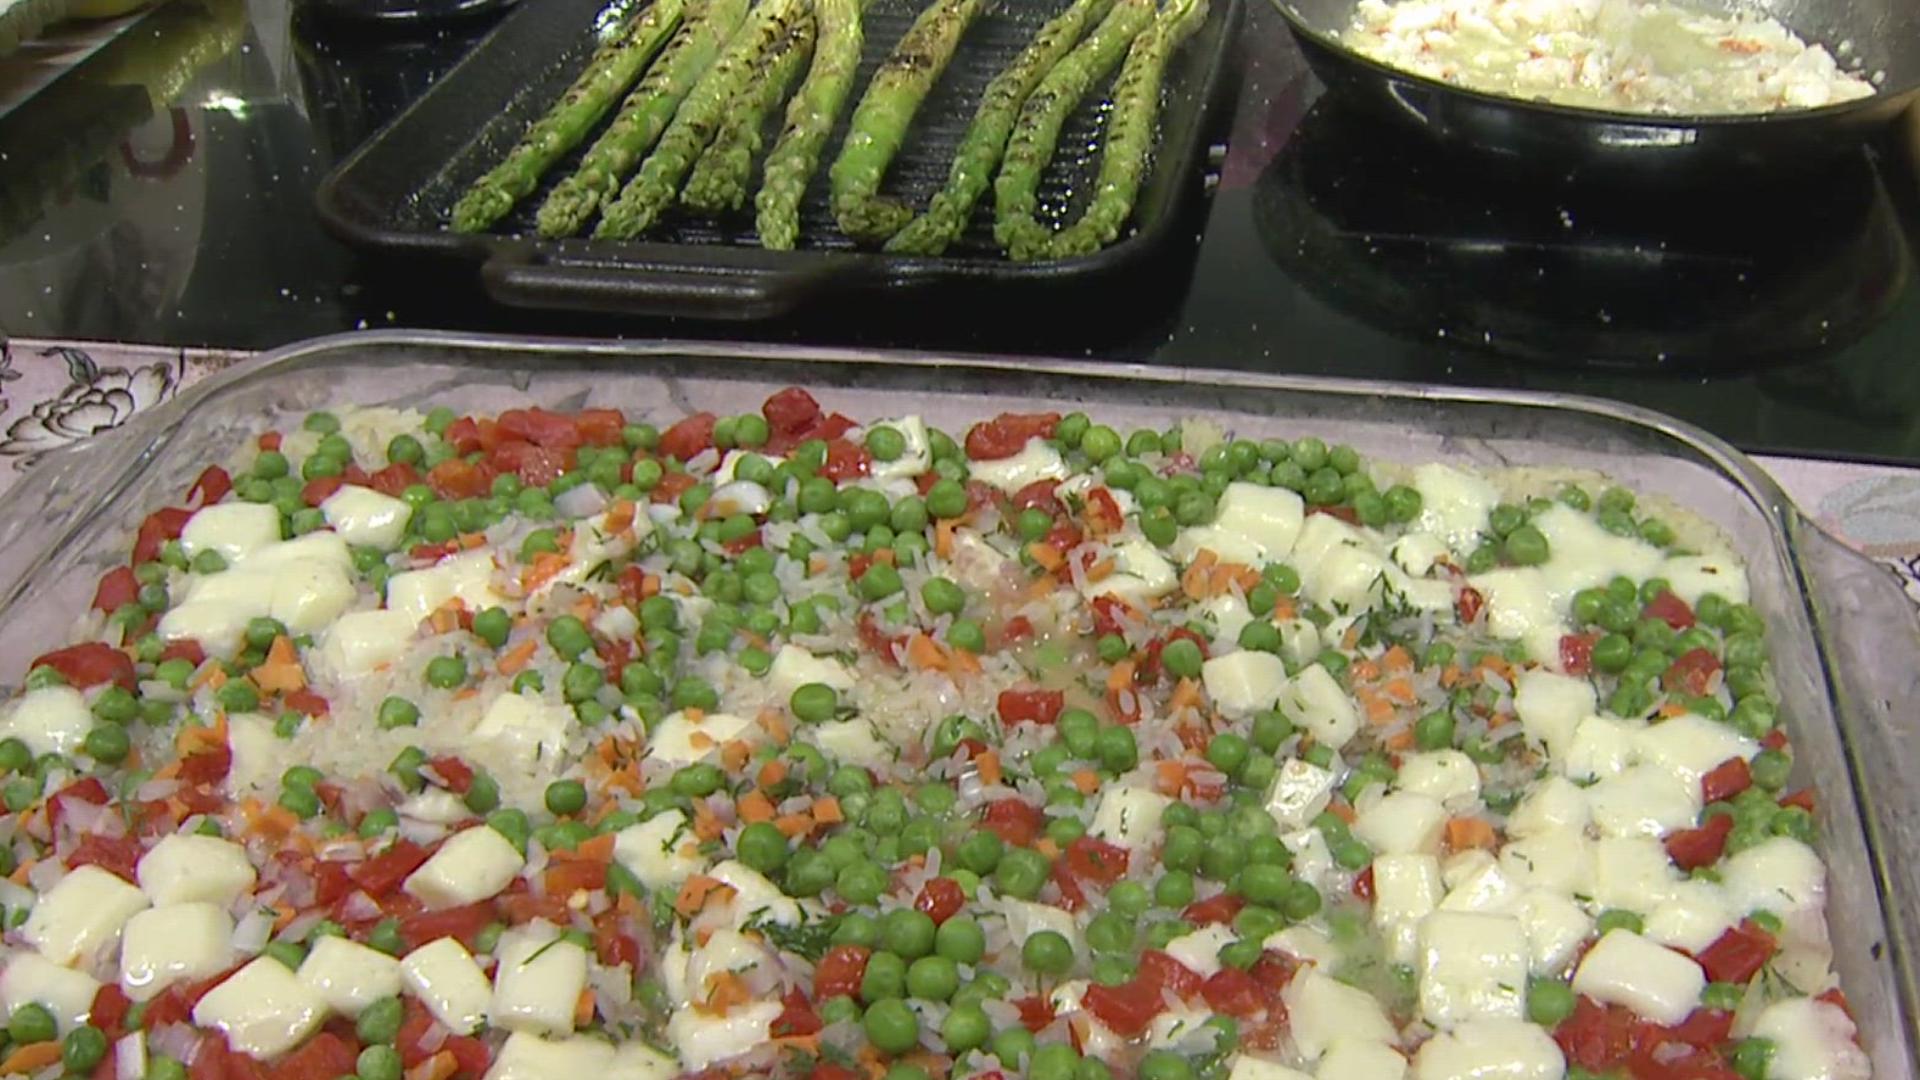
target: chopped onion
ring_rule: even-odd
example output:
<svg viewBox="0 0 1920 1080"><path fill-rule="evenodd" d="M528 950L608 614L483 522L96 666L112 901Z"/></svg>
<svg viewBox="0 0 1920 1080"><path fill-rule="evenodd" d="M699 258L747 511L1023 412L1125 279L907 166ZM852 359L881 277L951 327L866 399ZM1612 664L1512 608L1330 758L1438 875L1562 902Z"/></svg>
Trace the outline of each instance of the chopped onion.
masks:
<svg viewBox="0 0 1920 1080"><path fill-rule="evenodd" d="M161 1024L148 1033L148 1050L150 1054L163 1055L184 1063L191 1063L200 1043L200 1035L196 1029L185 1023Z"/></svg>
<svg viewBox="0 0 1920 1080"><path fill-rule="evenodd" d="M164 799L174 794L182 786L177 779L157 779L145 782L136 789L134 797L139 801L148 802Z"/></svg>
<svg viewBox="0 0 1920 1080"><path fill-rule="evenodd" d="M373 921L382 917L383 913L378 904L363 891L357 890L346 899L339 911L343 920L349 922Z"/></svg>
<svg viewBox="0 0 1920 1080"><path fill-rule="evenodd" d="M262 951L270 940L273 920L270 914L256 907L238 920L231 940L235 949L247 954L256 954Z"/></svg>
<svg viewBox="0 0 1920 1080"><path fill-rule="evenodd" d="M115 1069L117 1080L143 1080L146 1074L147 1062L144 1033L140 1031L134 1031L121 1038L115 1045Z"/></svg>
<svg viewBox="0 0 1920 1080"><path fill-rule="evenodd" d="M608 505L608 498L595 484L587 483L571 488L554 499L554 509L565 518L574 519L587 517L602 512Z"/></svg>

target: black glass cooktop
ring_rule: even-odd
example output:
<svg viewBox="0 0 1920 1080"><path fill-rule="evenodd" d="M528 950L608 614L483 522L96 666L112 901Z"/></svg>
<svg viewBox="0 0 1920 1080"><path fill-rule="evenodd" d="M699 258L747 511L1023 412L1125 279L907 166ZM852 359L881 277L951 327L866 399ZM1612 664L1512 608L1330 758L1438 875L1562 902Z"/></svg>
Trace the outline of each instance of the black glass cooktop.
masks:
<svg viewBox="0 0 1920 1080"><path fill-rule="evenodd" d="M1191 242L1138 281L1072 302L1025 306L1016 298L952 298L814 311L780 324L718 324L517 311L488 303L471 276L440 266L389 266L361 259L324 235L311 212L312 190L332 164L420 93L488 28L492 14L407 24L337 18L299 4L240 6L237 0L177 0L142 23L146 37L114 46L0 120L0 326L13 335L111 338L258 348L360 326L434 327L551 334L714 336L938 349L1041 353L1394 380L1552 389L1626 399L1693 420L1750 449L1920 462L1920 289L1914 285L1914 231L1920 219L1912 130L1904 125L1818 176L1785 184L1745 175L1693 194L1584 188L1549 179L1504 177L1481 162L1450 160L1322 99L1277 15L1257 2L1243 31L1243 87L1216 193ZM30 184L13 167L34 160Z"/></svg>

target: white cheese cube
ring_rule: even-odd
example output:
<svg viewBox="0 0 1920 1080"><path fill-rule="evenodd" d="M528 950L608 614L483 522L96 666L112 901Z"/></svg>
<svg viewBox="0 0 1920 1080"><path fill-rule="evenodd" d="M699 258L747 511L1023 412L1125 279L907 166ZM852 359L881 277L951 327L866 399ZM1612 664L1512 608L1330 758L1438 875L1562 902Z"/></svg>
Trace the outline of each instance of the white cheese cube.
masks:
<svg viewBox="0 0 1920 1080"><path fill-rule="evenodd" d="M705 858L699 854L685 815L677 810L667 810L641 823L627 827L616 834L614 857L651 890L674 889L705 866Z"/></svg>
<svg viewBox="0 0 1920 1080"><path fill-rule="evenodd" d="M101 984L89 975L55 963L33 952L18 952L11 958L0 973L0 1000L8 1017L24 1005L38 1004L46 1008L55 1018L59 1031L63 1033L85 1022L91 1011L93 1001Z"/></svg>
<svg viewBox="0 0 1920 1080"><path fill-rule="evenodd" d="M1824 868L1817 854L1803 842L1787 837L1775 837L1728 857L1721 867L1723 888L1727 901L1734 912L1743 916L1755 910L1767 911L1793 922L1792 917L1804 913L1818 914L1822 910L1826 893Z"/></svg>
<svg viewBox="0 0 1920 1080"><path fill-rule="evenodd" d="M1639 724L1594 714L1582 720L1576 728L1573 739L1559 762L1563 774L1573 780L1587 780L1618 775L1637 760Z"/></svg>
<svg viewBox="0 0 1920 1080"><path fill-rule="evenodd" d="M1426 795L1438 800L1451 812L1458 813L1472 809L1480 799L1481 779L1477 766L1466 754L1458 750L1447 749L1438 751L1410 753L1404 756L1394 783L1398 789Z"/></svg>
<svg viewBox="0 0 1920 1080"><path fill-rule="evenodd" d="M1321 563L1340 548L1354 548L1367 549L1375 546L1376 537L1371 532L1350 524L1329 514L1317 514L1307 516L1295 541L1290 561L1305 583L1314 576Z"/></svg>
<svg viewBox="0 0 1920 1080"><path fill-rule="evenodd" d="M722 928L714 932L698 950L686 955L686 969L676 978L687 999L695 1003L707 1001L713 976L727 973L742 974L775 961L768 949L756 938L751 938L737 930Z"/></svg>
<svg viewBox="0 0 1920 1080"><path fill-rule="evenodd" d="M96 722L83 695L69 686L56 685L33 689L17 699L7 711L4 723L0 723L0 737L9 736L21 739L36 756L53 753L68 754L77 751Z"/></svg>
<svg viewBox="0 0 1920 1080"><path fill-rule="evenodd" d="M1481 534L1488 531L1488 514L1501 501L1497 488L1477 472L1438 463L1427 463L1414 469L1410 483L1421 496L1421 512L1415 524L1420 531L1438 536L1456 551L1468 551L1477 546Z"/></svg>
<svg viewBox="0 0 1920 1080"><path fill-rule="evenodd" d="M1637 746L1639 758L1643 761L1663 768L1689 789L1697 793L1700 779L1715 768L1734 758L1750 761L1760 750L1758 742L1742 735L1732 726L1692 714L1685 714L1652 724L1638 733Z"/></svg>
<svg viewBox="0 0 1920 1080"><path fill-rule="evenodd" d="M1566 1070L1564 1055L1549 1034L1538 1025L1510 1019L1479 1019L1461 1025L1453 1031L1440 1033L1422 1045L1414 1058L1413 1080L1560 1080Z"/></svg>
<svg viewBox="0 0 1920 1080"><path fill-rule="evenodd" d="M292 764L290 745L275 734L273 722L259 713L236 713L228 716L228 745L231 755L231 765L225 782L228 793L235 795L251 792L270 792L274 790L286 766Z"/></svg>
<svg viewBox="0 0 1920 1080"><path fill-rule="evenodd" d="M1390 549L1391 558L1405 573L1416 578L1423 577L1440 558L1448 554L1449 549L1445 540L1432 534L1415 532L1406 534L1394 542Z"/></svg>
<svg viewBox="0 0 1920 1080"><path fill-rule="evenodd" d="M391 551L403 540L413 509L403 501L366 487L347 484L321 503L320 508L330 526L350 545Z"/></svg>
<svg viewBox="0 0 1920 1080"><path fill-rule="evenodd" d="M890 427L903 436L904 450L896 459L887 462L875 461L870 465L870 475L879 480L918 477L931 465L930 441L923 421L918 415L908 415L897 419L883 420L869 426L868 430L882 425Z"/></svg>
<svg viewBox="0 0 1920 1080"><path fill-rule="evenodd" d="M1222 965L1218 957L1219 950L1237 939L1230 927L1220 924L1212 924L1173 939L1164 949L1168 954L1206 979L1221 970Z"/></svg>
<svg viewBox="0 0 1920 1080"><path fill-rule="evenodd" d="M407 991L420 999L437 1020L455 1033L468 1034L476 1030L485 1020L492 993L486 976L458 940L449 937L437 939L410 952L400 963L401 980Z"/></svg>
<svg viewBox="0 0 1920 1080"><path fill-rule="evenodd" d="M1309 667L1322 650L1322 639L1318 625L1305 618L1296 618L1279 623L1282 633L1282 655L1297 668Z"/></svg>
<svg viewBox="0 0 1920 1080"><path fill-rule="evenodd" d="M1316 1071L1316 1080L1403 1080L1407 1068L1405 1058L1396 1050L1389 1046L1368 1040L1342 1039L1333 1043L1322 1058Z"/></svg>
<svg viewBox="0 0 1920 1080"><path fill-rule="evenodd" d="M1513 917L1439 910L1423 919L1420 930L1419 997L1423 1016L1438 1028L1447 1029L1473 1019L1500 1018L1520 1019L1523 1015L1529 959L1527 936L1519 921Z"/></svg>
<svg viewBox="0 0 1920 1080"><path fill-rule="evenodd" d="M665 716L651 734L646 751L648 759L678 766L687 765L717 757L723 744L740 736L749 729L750 721L744 717L718 712L701 714L697 720L683 710Z"/></svg>
<svg viewBox="0 0 1920 1080"><path fill-rule="evenodd" d="M1113 546L1111 554L1115 564L1114 573L1097 582L1090 582L1082 592L1089 597L1111 594L1139 607L1178 588L1179 579L1178 570L1149 541L1135 537L1118 541Z"/></svg>
<svg viewBox="0 0 1920 1080"><path fill-rule="evenodd" d="M1488 632L1499 640L1522 642L1533 658L1544 663L1558 663L1558 642L1566 631L1562 616L1562 605L1558 602L1548 581L1539 569L1530 567L1500 569L1469 578L1469 583L1485 600L1484 619Z"/></svg>
<svg viewBox="0 0 1920 1080"><path fill-rule="evenodd" d="M170 835L162 839L142 857L137 865L136 876L141 886L155 906L202 901L224 908L252 889L257 874L243 847L225 839L192 833Z"/></svg>
<svg viewBox="0 0 1920 1080"><path fill-rule="evenodd" d="M1540 888L1563 894L1587 894L1592 888L1595 870L1594 845L1580 829L1564 829L1538 833L1526 839L1509 843L1500 851L1499 862L1507 877L1523 888Z"/></svg>
<svg viewBox="0 0 1920 1080"><path fill-rule="evenodd" d="M399 960L382 952L339 936L325 935L317 940L297 972L299 979L311 988L338 1014L354 1019L373 1001L399 994L402 986Z"/></svg>
<svg viewBox="0 0 1920 1080"><path fill-rule="evenodd" d="M771 493L758 482L735 480L716 486L709 499L709 503L713 508L711 512L719 518L738 514L756 516L765 514L774 501Z"/></svg>
<svg viewBox="0 0 1920 1080"><path fill-rule="evenodd" d="M1151 847L1158 835L1164 810L1173 802L1170 798L1148 789L1132 787L1109 787L1102 796L1088 831L1095 838L1133 848Z"/></svg>
<svg viewBox="0 0 1920 1080"><path fill-rule="evenodd" d="M1274 949L1304 964L1316 965L1325 970L1331 970L1339 963L1341 955L1339 948L1325 932L1303 924L1289 927L1269 935L1262 943L1263 949Z"/></svg>
<svg viewBox="0 0 1920 1080"><path fill-rule="evenodd" d="M1289 830L1302 830L1328 806L1337 780L1333 772L1299 758L1290 758L1282 763L1267 794L1266 809L1280 827Z"/></svg>
<svg viewBox="0 0 1920 1080"><path fill-rule="evenodd" d="M279 512L271 504L234 501L201 508L191 516L180 536L181 547L190 558L204 551L214 551L231 564L258 550L281 543L281 522Z"/></svg>
<svg viewBox="0 0 1920 1080"><path fill-rule="evenodd" d="M580 994L586 985L588 954L575 943L554 938L549 927L547 933L517 933L500 945L488 1018L494 1026L543 1034L570 1034L574 1029L574 1012Z"/></svg>
<svg viewBox="0 0 1920 1080"><path fill-rule="evenodd" d="M1343 544L1334 547L1312 567L1312 573L1303 573L1304 593L1311 600L1337 612L1356 613L1376 607L1383 600L1382 588L1392 576L1393 567L1383 555L1369 547Z"/></svg>
<svg viewBox="0 0 1920 1080"><path fill-rule="evenodd" d="M496 698L471 732L473 739L494 744L509 755L529 766L556 759L565 745L574 720L571 710L563 706L546 703L532 696L516 693L504 693Z"/></svg>
<svg viewBox="0 0 1920 1080"><path fill-rule="evenodd" d="M1657 575L1667 581L1671 592L1690 605L1695 605L1703 594L1714 593L1731 603L1747 603L1750 598L1748 576L1737 558L1725 554L1672 556L1664 561Z"/></svg>
<svg viewBox="0 0 1920 1080"><path fill-rule="evenodd" d="M1582 720L1594 713L1597 707L1597 696L1593 685L1585 679L1561 675L1539 669L1531 669L1520 674L1515 683L1514 709L1528 738L1548 752L1549 756L1557 759L1566 754L1572 743L1575 731Z"/></svg>
<svg viewBox="0 0 1920 1080"><path fill-rule="evenodd" d="M1570 830L1577 832L1583 831L1591 820L1586 791L1561 776L1548 776L1534 784L1509 818L1506 831L1510 837L1521 838Z"/></svg>
<svg viewBox="0 0 1920 1080"><path fill-rule="evenodd" d="M430 909L456 907L491 898L504 889L519 873L525 862L519 850L499 832L484 824L467 829L451 837L424 863L404 881L403 890L421 901Z"/></svg>
<svg viewBox="0 0 1920 1080"><path fill-rule="evenodd" d="M136 1002L149 1001L173 983L207 978L227 969L233 963L233 921L224 908L205 902L187 902L144 910L132 916L125 924L120 955L120 986L128 998Z"/></svg>
<svg viewBox="0 0 1920 1080"><path fill-rule="evenodd" d="M1192 610L1201 620L1211 623L1215 629L1214 638L1223 648L1229 643L1237 643L1241 632L1255 619L1244 600L1230 593L1225 593L1199 604Z"/></svg>
<svg viewBox="0 0 1920 1080"><path fill-rule="evenodd" d="M1633 766L1595 783L1588 791L1594 822L1602 836L1644 836L1661 837L1674 830L1692 827L1701 808L1698 782L1685 783L1658 766L1643 764Z"/></svg>
<svg viewBox="0 0 1920 1080"><path fill-rule="evenodd" d="M1344 873L1333 861L1330 847L1320 830L1310 827L1282 834L1281 840L1293 857L1291 869L1294 876L1324 890L1333 876Z"/></svg>
<svg viewBox="0 0 1920 1080"><path fill-rule="evenodd" d="M1658 1024L1678 1024L1695 1008L1707 979L1696 961L1676 951L1654 943L1629 930L1616 929L1609 932L1583 956L1571 982L1573 991L1604 1004L1619 1004Z"/></svg>
<svg viewBox="0 0 1920 1080"><path fill-rule="evenodd" d="M357 600L358 596L354 583L345 570L331 565L297 564L274 569L248 570L247 577L270 581L267 613L282 622L292 634L317 634L325 629Z"/></svg>
<svg viewBox="0 0 1920 1080"><path fill-rule="evenodd" d="M847 666L834 657L817 657L807 649L789 643L783 644L776 654L766 676L767 687L777 704L784 706L795 690L801 686L813 683L825 684L841 692L852 690L855 679Z"/></svg>
<svg viewBox="0 0 1920 1080"><path fill-rule="evenodd" d="M462 796L448 789L433 787L409 797L395 808L399 816L410 821L444 825L451 825L467 820L473 816L472 810L468 808Z"/></svg>
<svg viewBox="0 0 1920 1080"><path fill-rule="evenodd" d="M1217 1036L1203 1026L1212 1014L1207 1011L1186 1006L1176 1006L1161 1012L1150 1022L1147 1033L1147 1045L1151 1048L1190 1052L1214 1047Z"/></svg>
<svg viewBox="0 0 1920 1080"><path fill-rule="evenodd" d="M1222 493L1214 521L1210 525L1188 529L1181 538L1183 556L1201 549L1213 550L1225 561L1252 564L1283 559L1291 552L1304 524L1304 500L1291 490L1235 481Z"/></svg>
<svg viewBox="0 0 1920 1080"><path fill-rule="evenodd" d="M1739 921L1727 905L1721 888L1712 882L1701 880L1684 880L1673 885L1671 898L1653 908L1645 917L1643 934L1650 940L1662 945L1697 955Z"/></svg>
<svg viewBox="0 0 1920 1080"><path fill-rule="evenodd" d="M791 926L799 924L804 919L799 904L765 876L738 860L725 860L716 864L709 872L710 876L734 889L735 895L732 901L732 912L736 925L744 925L757 919Z"/></svg>
<svg viewBox="0 0 1920 1080"><path fill-rule="evenodd" d="M696 1008L677 1008L667 1024L667 1038L678 1050L682 1068L689 1073L698 1072L758 1048L766 1042L770 1026L784 1009L780 1001L762 1001L735 1006L724 1015L715 1015Z"/></svg>
<svg viewBox="0 0 1920 1080"><path fill-rule="evenodd" d="M270 1059L291 1050L317 1031L327 1016L326 1001L277 960L263 956L249 963L201 998L191 1014L196 1026L220 1029L233 1049L260 1059Z"/></svg>
<svg viewBox="0 0 1920 1080"><path fill-rule="evenodd" d="M1012 456L995 460L969 462L969 478L995 487L1011 495L1036 481L1047 480L1059 481L1067 478L1069 471L1062 456L1043 439L1036 436L1030 439L1020 451ZM690 1063L688 1069L698 1071Z"/></svg>
<svg viewBox="0 0 1920 1080"><path fill-rule="evenodd" d="M1671 898L1673 887L1681 878L1659 841L1643 837L1604 838L1594 844L1594 870L1590 898L1596 910L1621 908L1643 914Z"/></svg>
<svg viewBox="0 0 1920 1080"><path fill-rule="evenodd" d="M1593 515L1557 503L1533 517L1533 523L1549 540L1552 556L1544 571L1552 580L1557 592L1568 598L1579 589L1604 585L1612 578L1622 576L1638 581L1654 576L1664 560L1663 552L1636 538L1616 536L1601 528Z"/></svg>
<svg viewBox="0 0 1920 1080"><path fill-rule="evenodd" d="M1288 686L1285 663L1277 655L1251 650L1240 650L1205 660L1202 669L1202 680L1209 699L1222 713L1232 718L1243 718L1273 706Z"/></svg>
<svg viewBox="0 0 1920 1080"><path fill-rule="evenodd" d="M1372 920L1376 926L1386 926L1398 922L1417 922L1434 910L1445 893L1438 858L1422 854L1390 854L1377 856L1373 863L1375 898Z"/></svg>
<svg viewBox="0 0 1920 1080"><path fill-rule="evenodd" d="M21 935L48 959L64 965L91 964L93 960L116 943L124 923L134 914L148 907L148 897L139 889L96 865L86 865L72 871L40 896L25 924Z"/></svg>
<svg viewBox="0 0 1920 1080"><path fill-rule="evenodd" d="M842 763L871 768L880 768L891 764L898 757L895 748L878 734L873 723L863 718L856 717L843 721L831 721L811 726L808 731L817 747L826 754Z"/></svg>
<svg viewBox="0 0 1920 1080"><path fill-rule="evenodd" d="M508 1037L486 1074L486 1080L550 1080L562 1077L587 1079L604 1077L613 1066L615 1054L614 1045L602 1039L585 1036L549 1039L528 1031L516 1031Z"/></svg>
<svg viewBox="0 0 1920 1080"><path fill-rule="evenodd" d="M1314 1063L1335 1043L1345 1039L1391 1044L1397 1041L1397 1031L1376 998L1365 991L1345 984L1314 967L1300 972L1283 991L1296 1048L1303 1059Z"/></svg>
<svg viewBox="0 0 1920 1080"><path fill-rule="evenodd" d="M1242 1053L1236 1056L1226 1080L1314 1080L1310 1075L1274 1062Z"/></svg>
<svg viewBox="0 0 1920 1080"><path fill-rule="evenodd" d="M1443 880L1447 883L1448 893L1439 905L1440 910L1508 914L1524 890L1506 874L1491 853L1470 848L1451 857L1442 869Z"/></svg>
<svg viewBox="0 0 1920 1080"><path fill-rule="evenodd" d="M1281 701L1282 708L1317 740L1338 750L1358 732L1359 716L1353 701L1332 675L1321 664L1315 663L1302 670L1287 686Z"/></svg>
<svg viewBox="0 0 1920 1080"><path fill-rule="evenodd" d="M680 1075L680 1066L676 1059L637 1040L628 1040L616 1048L613 1063L603 1075L604 1080L671 1080Z"/></svg>
<svg viewBox="0 0 1920 1080"><path fill-rule="evenodd" d="M1023 942L1035 933L1042 931L1052 931L1061 935L1072 945L1077 955L1085 955L1086 948L1076 920L1071 913L1050 905L1008 898L1001 901L1011 940Z"/></svg>
<svg viewBox="0 0 1920 1080"><path fill-rule="evenodd" d="M1767 1069L1768 1080L1865 1080L1872 1075L1872 1063L1857 1041L1857 1029L1844 1010L1835 1005L1810 998L1787 998L1768 1005L1756 1018L1752 1035L1771 1040L1775 1048Z"/></svg>
<svg viewBox="0 0 1920 1080"><path fill-rule="evenodd" d="M473 611L501 604L505 598L491 584L496 570L492 553L483 548L448 558L429 568L395 574L389 579L386 596L388 609L405 613L417 623L426 619L436 610L456 599Z"/></svg>
<svg viewBox="0 0 1920 1080"><path fill-rule="evenodd" d="M315 655L316 673L337 681L344 681L369 674L399 659L413 643L419 624L406 613L388 610L369 610L344 613L323 635Z"/></svg>
<svg viewBox="0 0 1920 1080"><path fill-rule="evenodd" d="M1441 833L1447 818L1446 811L1439 801L1429 796L1410 792L1391 792L1357 815L1352 832L1380 854L1437 853Z"/></svg>
<svg viewBox="0 0 1920 1080"><path fill-rule="evenodd" d="M1523 894L1514 905L1514 911L1528 937L1530 969L1535 976L1559 978L1578 950L1592 932L1594 920L1575 903L1562 894L1542 889L1531 889Z"/></svg>

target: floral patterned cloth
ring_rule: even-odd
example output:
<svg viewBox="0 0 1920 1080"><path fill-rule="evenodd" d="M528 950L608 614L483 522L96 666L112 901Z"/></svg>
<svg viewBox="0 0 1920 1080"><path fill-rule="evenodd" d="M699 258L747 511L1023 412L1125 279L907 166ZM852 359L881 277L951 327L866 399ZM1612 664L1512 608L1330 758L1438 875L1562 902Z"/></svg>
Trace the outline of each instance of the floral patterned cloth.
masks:
<svg viewBox="0 0 1920 1080"><path fill-rule="evenodd" d="M48 450L80 442L98 432L117 427L143 409L166 400L200 378L245 359L250 353L119 344L17 340L0 342L0 493L6 490ZM1909 596L1920 604L1920 470L1883 465L1762 456L1758 459L1801 506L1809 509L1820 523L1863 552L1885 562L1900 577Z"/></svg>

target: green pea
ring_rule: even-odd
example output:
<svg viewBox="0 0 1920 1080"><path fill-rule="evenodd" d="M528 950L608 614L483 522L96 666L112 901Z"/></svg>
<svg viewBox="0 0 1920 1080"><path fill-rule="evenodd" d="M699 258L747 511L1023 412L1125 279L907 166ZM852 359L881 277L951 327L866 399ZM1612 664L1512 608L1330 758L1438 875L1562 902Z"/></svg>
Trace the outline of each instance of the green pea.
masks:
<svg viewBox="0 0 1920 1080"><path fill-rule="evenodd" d="M1596 933L1603 936L1613 930L1622 929L1638 934L1643 930L1643 922L1640 916L1634 912L1622 909L1607 909L1596 918Z"/></svg>
<svg viewBox="0 0 1920 1080"><path fill-rule="evenodd" d="M1171 1050L1155 1049L1149 1051L1141 1061L1137 1074L1140 1080L1193 1080L1192 1066L1182 1057Z"/></svg>
<svg viewBox="0 0 1920 1080"><path fill-rule="evenodd" d="M823 723L833 719L839 708L838 695L834 688L824 683L807 683L797 688L790 697L789 704L790 710L797 719L809 723Z"/></svg>
<svg viewBox="0 0 1920 1080"><path fill-rule="evenodd" d="M356 1060L356 1073L359 1080L401 1080L404 1068L400 1052L391 1045L375 1044L361 1050Z"/></svg>
<svg viewBox="0 0 1920 1080"><path fill-rule="evenodd" d="M703 798L712 794L723 786L726 775L716 766L702 761L682 767L674 773L669 782L674 793L689 798Z"/></svg>
<svg viewBox="0 0 1920 1080"><path fill-rule="evenodd" d="M955 854L962 866L978 874L985 875L993 872L1003 856L1004 842L997 834L984 830L975 830L967 835L960 843Z"/></svg>
<svg viewBox="0 0 1920 1080"><path fill-rule="evenodd" d="M995 871L995 882L1000 892L1019 899L1030 900L1036 897L1051 873L1051 861L1044 855L1031 849L1017 848L1004 853Z"/></svg>
<svg viewBox="0 0 1920 1080"><path fill-rule="evenodd" d="M1772 1040L1762 1037L1749 1037L1736 1044L1732 1057L1732 1067L1744 1080L1765 1080L1775 1051L1775 1046Z"/></svg>
<svg viewBox="0 0 1920 1080"><path fill-rule="evenodd" d="M1250 747L1246 738L1231 732L1218 733L1209 743L1206 752L1208 762L1230 777L1238 775L1247 762L1250 754Z"/></svg>
<svg viewBox="0 0 1920 1080"><path fill-rule="evenodd" d="M889 1054L901 1054L918 1046L919 1034L918 1019L903 1001L897 998L890 998L875 1003L868 1009L863 1019L863 1026L869 1040L877 1049Z"/></svg>
<svg viewBox="0 0 1920 1080"><path fill-rule="evenodd" d="M1193 902L1196 890L1192 874L1182 870L1171 870L1157 881L1154 888L1155 903L1162 907L1180 909Z"/></svg>
<svg viewBox="0 0 1920 1080"><path fill-rule="evenodd" d="M863 861L847 867L838 873L835 884L843 899L850 903L863 905L875 903L890 885L888 873L876 863Z"/></svg>
<svg viewBox="0 0 1920 1080"><path fill-rule="evenodd" d="M961 1004L953 1007L943 1022L941 1033L950 1053L960 1055L985 1046L991 1036L991 1021L979 1004Z"/></svg>
<svg viewBox="0 0 1920 1080"><path fill-rule="evenodd" d="M965 619L956 619L948 626L947 637L948 643L955 648L977 654L984 653L986 646L985 632L976 621Z"/></svg>
<svg viewBox="0 0 1920 1080"><path fill-rule="evenodd" d="M1061 976L1071 969L1074 958L1072 945L1063 935L1051 930L1042 930L1029 935L1022 947L1022 960L1026 968L1043 975Z"/></svg>
<svg viewBox="0 0 1920 1080"><path fill-rule="evenodd" d="M131 748L131 741L124 727L113 724L104 724L92 728L84 738L83 751L96 760L109 765L116 764L125 759Z"/></svg>
<svg viewBox="0 0 1920 1080"><path fill-rule="evenodd" d="M429 686L441 689L455 689L464 684L468 675L467 665L462 657L455 655L436 657L428 662L424 674L425 680Z"/></svg>
<svg viewBox="0 0 1920 1080"><path fill-rule="evenodd" d="M376 724L383 730L416 726L420 718L420 712L417 706L409 700L398 696L389 696L382 701L376 712Z"/></svg>
<svg viewBox="0 0 1920 1080"><path fill-rule="evenodd" d="M1538 566L1548 561L1551 554L1550 544L1543 532L1531 525L1519 525L1506 534L1503 545L1503 552L1508 562L1523 566Z"/></svg>
<svg viewBox="0 0 1920 1080"><path fill-rule="evenodd" d="M1018 1068L1023 1060L1032 1056L1036 1048L1036 1040L1032 1033L1021 1027L1008 1028L994 1035L990 1045L993 1053L1007 1069Z"/></svg>
<svg viewBox="0 0 1920 1080"><path fill-rule="evenodd" d="M1113 773L1125 773L1138 765L1139 759L1138 747L1131 729L1123 726L1114 726L1102 730L1097 740L1098 753L1102 767Z"/></svg>
<svg viewBox="0 0 1920 1080"><path fill-rule="evenodd" d="M252 685L244 681L234 680L226 683L216 692L215 697L223 709L230 713L253 712L259 708L259 697Z"/></svg>
<svg viewBox="0 0 1920 1080"><path fill-rule="evenodd" d="M1529 1019L1533 1022L1550 1029L1558 1025L1572 1015L1576 1002L1574 993L1568 984L1555 980L1533 980L1528 987L1526 995L1526 1006Z"/></svg>
<svg viewBox="0 0 1920 1080"><path fill-rule="evenodd" d="M592 648L591 634L581 620L571 615L562 615L551 622L547 627L546 638L549 644L564 660L574 660Z"/></svg>
<svg viewBox="0 0 1920 1080"><path fill-rule="evenodd" d="M102 1030L89 1024L83 1024L69 1031L61 1043L61 1062L71 1073L89 1074L104 1060L109 1048L109 1040Z"/></svg>
<svg viewBox="0 0 1920 1080"><path fill-rule="evenodd" d="M966 915L957 915L950 918L939 926L935 933L934 950L936 954L955 963L976 964L984 954L985 944L985 933L976 920Z"/></svg>

